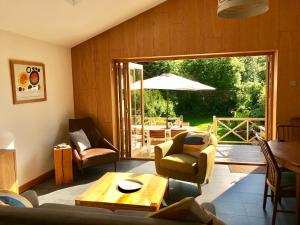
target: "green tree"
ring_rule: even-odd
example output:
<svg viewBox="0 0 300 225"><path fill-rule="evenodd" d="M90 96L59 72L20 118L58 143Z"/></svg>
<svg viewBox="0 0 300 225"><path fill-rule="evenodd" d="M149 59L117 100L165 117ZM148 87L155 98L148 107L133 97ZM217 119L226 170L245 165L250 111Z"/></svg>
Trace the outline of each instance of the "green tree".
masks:
<svg viewBox="0 0 300 225"><path fill-rule="evenodd" d="M210 116L214 115L221 116L252 117L264 117L265 99L264 89L266 69L266 58L263 56L249 57L231 57L203 59L148 62L142 63L144 66L144 80L165 73L173 73L187 78L216 88L216 91L198 91L194 92L186 91L169 91L169 97L170 100L169 109L171 115L181 115ZM164 116L166 111L166 91L156 90L151 91L145 90L145 111L148 116Z"/></svg>
<svg viewBox="0 0 300 225"><path fill-rule="evenodd" d="M242 79L237 95L238 96L237 101L237 108L235 114L236 117L265 117L265 93L264 89L266 72L266 57L262 56L257 56L255 57L240 57L239 59L244 65L245 70L241 71Z"/></svg>
<svg viewBox="0 0 300 225"><path fill-rule="evenodd" d="M237 98L236 93L238 87L240 83L241 72L243 64L233 58L212 58L210 59L204 59L186 60L182 61L180 68L180 73L187 78L216 88L216 91L203 91L179 93L177 95L178 104L176 106L176 112L184 112L184 114L189 114L210 116L213 114L223 116L230 116L234 109L235 111Z"/></svg>

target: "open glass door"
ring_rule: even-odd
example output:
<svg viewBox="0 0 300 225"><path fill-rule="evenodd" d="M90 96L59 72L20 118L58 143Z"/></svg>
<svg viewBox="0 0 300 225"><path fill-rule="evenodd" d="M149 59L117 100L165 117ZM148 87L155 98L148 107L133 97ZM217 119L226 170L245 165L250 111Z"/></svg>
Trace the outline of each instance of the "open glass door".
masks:
<svg viewBox="0 0 300 225"><path fill-rule="evenodd" d="M118 105L118 137L119 147L121 150L122 157L127 158L135 158L138 152L143 148L145 144L144 129L144 115L143 82L143 66L138 64L122 62L116 62L115 65Z"/></svg>
<svg viewBox="0 0 300 225"><path fill-rule="evenodd" d="M143 65L131 63L129 63L129 70L130 92L130 114L131 120L130 118L131 141L131 153L129 157L136 158L139 153L144 147L145 143L144 126L144 115L143 80Z"/></svg>

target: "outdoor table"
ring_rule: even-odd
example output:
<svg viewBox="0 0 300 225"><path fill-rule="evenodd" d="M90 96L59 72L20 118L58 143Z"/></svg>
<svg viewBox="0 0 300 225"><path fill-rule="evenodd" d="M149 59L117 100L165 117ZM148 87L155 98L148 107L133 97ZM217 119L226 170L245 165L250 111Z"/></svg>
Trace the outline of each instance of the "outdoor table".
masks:
<svg viewBox="0 0 300 225"><path fill-rule="evenodd" d="M181 126L183 127L177 126L173 126L167 129L165 125L146 125L148 126L144 126L144 133L145 131L146 141L147 139L149 134L149 130L157 130L164 129L166 130L167 138L170 138L171 136L171 129L185 129L190 132L194 131L198 128L194 127L188 126ZM132 128L139 130L141 130L142 129L142 125L132 125Z"/></svg>
<svg viewBox="0 0 300 225"><path fill-rule="evenodd" d="M269 141L268 143L272 152L275 157L277 162L284 167L296 173L296 225L300 225L300 142L293 142L273 141Z"/></svg>

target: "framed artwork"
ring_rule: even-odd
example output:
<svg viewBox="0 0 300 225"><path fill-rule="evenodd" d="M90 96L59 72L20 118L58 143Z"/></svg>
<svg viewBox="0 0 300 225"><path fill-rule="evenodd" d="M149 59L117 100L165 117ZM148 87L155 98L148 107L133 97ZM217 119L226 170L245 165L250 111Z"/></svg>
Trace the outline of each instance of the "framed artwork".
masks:
<svg viewBox="0 0 300 225"><path fill-rule="evenodd" d="M13 103L16 104L35 102L42 101L47 101L46 89L45 72L45 67L43 63L23 61L17 60L10 60L11 79L12 83Z"/></svg>

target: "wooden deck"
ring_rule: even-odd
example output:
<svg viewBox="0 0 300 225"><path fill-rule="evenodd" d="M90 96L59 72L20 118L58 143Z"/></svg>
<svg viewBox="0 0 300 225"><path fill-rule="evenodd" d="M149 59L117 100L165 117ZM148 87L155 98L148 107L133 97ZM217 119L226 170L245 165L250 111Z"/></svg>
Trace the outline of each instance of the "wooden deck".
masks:
<svg viewBox="0 0 300 225"><path fill-rule="evenodd" d="M264 157L261 152L259 146L255 145L251 145L231 144L219 144L217 147L216 162L229 162L250 163L264 163ZM153 159L154 157L154 145L149 148L145 147L141 149L137 149L132 152L132 157L135 158L149 158Z"/></svg>
<svg viewBox="0 0 300 225"><path fill-rule="evenodd" d="M216 162L228 162L255 163L264 163L265 161L264 157L260 150L260 147L256 145L240 145L230 144L219 144L217 147Z"/></svg>

